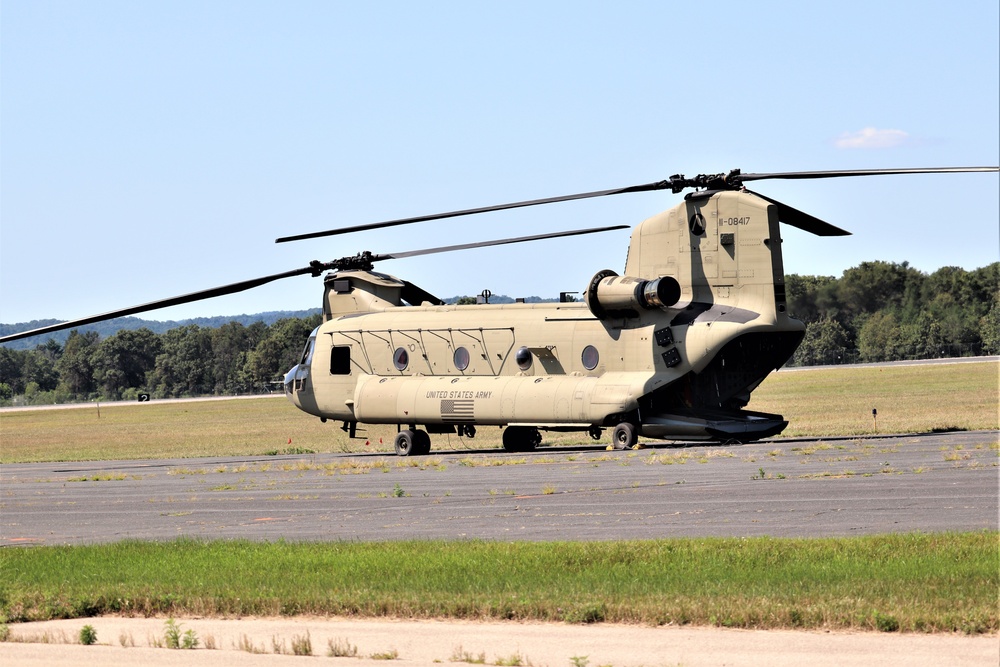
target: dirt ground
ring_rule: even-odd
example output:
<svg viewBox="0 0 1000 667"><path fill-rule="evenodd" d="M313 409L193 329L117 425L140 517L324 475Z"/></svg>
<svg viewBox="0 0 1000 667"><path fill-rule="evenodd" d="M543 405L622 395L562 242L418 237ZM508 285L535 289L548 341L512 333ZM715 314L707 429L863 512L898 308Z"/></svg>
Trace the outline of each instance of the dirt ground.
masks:
<svg viewBox="0 0 1000 667"><path fill-rule="evenodd" d="M68 664L99 667L122 664L140 664L146 667L177 665L264 665L301 664L306 658L293 654L293 645L311 644L312 655L349 666L406 666L465 663L558 667L713 666L786 666L939 665L996 667L1000 662L1000 639L997 635L905 634L804 631L756 631L684 627L655 627L601 624L586 626L561 624L391 620L363 620L313 617L232 619L188 618L175 620L182 638L190 630L199 642L195 650L173 650L163 647L167 619L104 617L9 625L10 641L0 644L0 661L5 667ZM96 629L97 644L88 647L76 643L84 624ZM331 645L355 656L328 657Z"/></svg>

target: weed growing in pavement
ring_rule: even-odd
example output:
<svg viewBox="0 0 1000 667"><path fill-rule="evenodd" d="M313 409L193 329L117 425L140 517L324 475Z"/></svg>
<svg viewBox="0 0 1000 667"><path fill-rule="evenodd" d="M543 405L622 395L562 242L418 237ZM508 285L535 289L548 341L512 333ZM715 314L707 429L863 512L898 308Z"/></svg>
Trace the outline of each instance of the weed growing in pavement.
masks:
<svg viewBox="0 0 1000 667"><path fill-rule="evenodd" d="M356 645L351 645L346 638L342 640L338 639L329 639L328 644L327 657L357 657L358 649Z"/></svg>
<svg viewBox="0 0 1000 667"><path fill-rule="evenodd" d="M242 634L240 638L237 648L242 651L253 654L261 654L265 653L264 648L258 648L246 634Z"/></svg>
<svg viewBox="0 0 1000 667"><path fill-rule="evenodd" d="M453 662L460 662L472 664L485 664L486 660L486 655L484 651L476 655L464 650L460 644L453 651L450 661Z"/></svg>
<svg viewBox="0 0 1000 667"><path fill-rule="evenodd" d="M167 620L165 624L164 643L167 648L174 649L193 649L197 647L199 643L196 633L191 628L181 634L181 625L177 623L172 618Z"/></svg>
<svg viewBox="0 0 1000 667"><path fill-rule="evenodd" d="M82 627L79 633L79 642L83 645L91 645L97 643L97 634L96 630L93 626L88 624Z"/></svg>
<svg viewBox="0 0 1000 667"><path fill-rule="evenodd" d="M304 636L294 635L291 641L292 653L297 656L312 656L313 654L310 634L309 634L308 630Z"/></svg>

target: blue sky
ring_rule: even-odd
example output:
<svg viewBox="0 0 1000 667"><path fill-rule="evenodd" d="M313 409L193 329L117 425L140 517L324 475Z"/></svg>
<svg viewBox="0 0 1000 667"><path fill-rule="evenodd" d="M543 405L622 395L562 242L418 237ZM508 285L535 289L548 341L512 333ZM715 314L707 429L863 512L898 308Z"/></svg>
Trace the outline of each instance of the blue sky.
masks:
<svg viewBox="0 0 1000 667"><path fill-rule="evenodd" d="M385 219L646 183L681 173L997 165L1000 161L1000 19L997 1L784 3L560 2L81 2L5 0L0 4L0 322L51 317L71 319L370 250L389 252L591 226L634 224L680 201L668 192L617 196L282 245L274 237ZM947 264L975 268L1000 259L1000 176L989 174L918 176L757 183L755 189L854 232L849 238L822 239L785 227L785 266L788 273L835 275L865 260L907 261L927 273ZM488 290L513 296L554 296L561 290L580 290L599 268L623 269L629 232L384 262L378 267L444 297ZM317 307L321 283L306 276L210 302L159 311L146 317L162 319Z"/></svg>

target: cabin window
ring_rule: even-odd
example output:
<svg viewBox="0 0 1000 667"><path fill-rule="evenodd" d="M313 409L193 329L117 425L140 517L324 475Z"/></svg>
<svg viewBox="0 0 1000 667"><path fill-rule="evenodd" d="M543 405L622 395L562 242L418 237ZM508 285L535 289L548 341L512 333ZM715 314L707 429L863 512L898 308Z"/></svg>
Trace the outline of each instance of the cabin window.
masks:
<svg viewBox="0 0 1000 667"><path fill-rule="evenodd" d="M468 368L470 361L470 352L464 347L460 347L455 350L453 357L453 360L455 368L460 371L464 371Z"/></svg>
<svg viewBox="0 0 1000 667"><path fill-rule="evenodd" d="M407 351L404 347L400 347L395 350L393 357L393 364L398 371L402 371L406 369L408 365L409 356Z"/></svg>
<svg viewBox="0 0 1000 667"><path fill-rule="evenodd" d="M331 358L330 371L332 375L348 375L351 373L350 346L340 346L338 347L333 347L331 351Z"/></svg>
<svg viewBox="0 0 1000 667"><path fill-rule="evenodd" d="M587 345L582 352L581 359L583 366L589 371L595 370L599 362L599 352L593 345Z"/></svg>

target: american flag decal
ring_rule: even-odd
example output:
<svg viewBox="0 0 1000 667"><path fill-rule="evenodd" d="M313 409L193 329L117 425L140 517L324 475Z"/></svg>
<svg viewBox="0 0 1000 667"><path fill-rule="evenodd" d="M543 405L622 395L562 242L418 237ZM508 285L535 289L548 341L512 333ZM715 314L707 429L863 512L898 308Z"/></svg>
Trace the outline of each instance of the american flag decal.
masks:
<svg viewBox="0 0 1000 667"><path fill-rule="evenodd" d="M470 399L458 399L456 400L442 400L440 405L442 421L446 423L470 423L474 421L474 400Z"/></svg>

